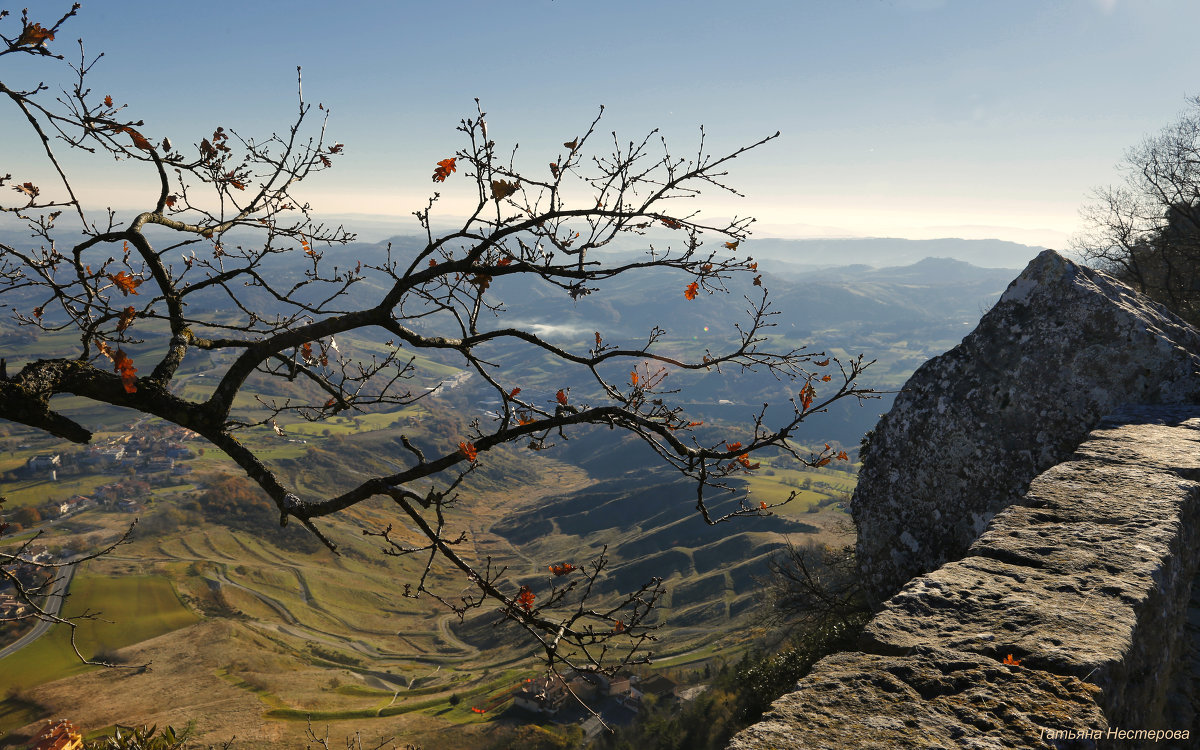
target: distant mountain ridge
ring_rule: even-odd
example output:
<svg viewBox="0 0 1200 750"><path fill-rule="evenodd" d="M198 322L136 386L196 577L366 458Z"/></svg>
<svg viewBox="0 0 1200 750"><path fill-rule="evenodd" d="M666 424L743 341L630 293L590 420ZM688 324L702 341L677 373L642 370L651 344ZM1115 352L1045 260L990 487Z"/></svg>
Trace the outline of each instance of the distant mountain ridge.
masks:
<svg viewBox="0 0 1200 750"><path fill-rule="evenodd" d="M853 265L857 264L875 267L908 266L929 258L953 259L983 268L1021 269L1045 248L1037 247L1001 240L972 240L949 238L926 240L914 240L891 238L799 239L761 238L748 240L743 247L757 258L777 260L793 264L822 267Z"/></svg>

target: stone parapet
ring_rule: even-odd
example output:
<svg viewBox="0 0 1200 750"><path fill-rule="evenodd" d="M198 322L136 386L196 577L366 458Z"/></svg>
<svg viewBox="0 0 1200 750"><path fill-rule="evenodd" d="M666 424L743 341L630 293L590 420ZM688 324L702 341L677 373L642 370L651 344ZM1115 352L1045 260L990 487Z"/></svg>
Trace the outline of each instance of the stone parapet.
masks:
<svg viewBox="0 0 1200 750"><path fill-rule="evenodd" d="M736 735L730 750L801 748L988 748L1195 747L1200 741L1200 622L1196 622L1197 571L1200 567L1200 406L1127 407L1104 419L1069 460L1038 475L1018 504L998 513L962 558L912 580L886 602L864 631L858 651L825 658L757 724ZM1159 735L1129 738L1128 731L1189 732L1188 739ZM1020 665L1004 664L1010 654Z"/></svg>

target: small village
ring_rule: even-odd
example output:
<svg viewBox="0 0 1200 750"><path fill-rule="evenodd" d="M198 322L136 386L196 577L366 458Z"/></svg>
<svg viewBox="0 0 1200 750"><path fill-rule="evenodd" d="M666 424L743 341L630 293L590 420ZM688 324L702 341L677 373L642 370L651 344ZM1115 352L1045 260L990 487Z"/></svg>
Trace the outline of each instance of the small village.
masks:
<svg viewBox="0 0 1200 750"><path fill-rule="evenodd" d="M54 452L40 453L29 457L24 465L6 473L8 479L19 480L39 479L45 481L57 482L67 477L98 473L121 474L122 478L96 487L90 496L80 495L41 505L36 508L38 518L17 519L17 524L28 525L28 521L55 520L92 507L134 514L143 510L142 498L146 495L146 488L137 483L154 477L179 479L187 476L192 470L185 460L196 456L198 451L187 444L200 438L194 431L170 425L156 425L151 429L141 429L89 445L82 449L69 452ZM28 449L29 445L19 445L17 449Z"/></svg>
<svg viewBox="0 0 1200 750"><path fill-rule="evenodd" d="M513 702L516 707L536 716L547 718L558 724L578 724L583 727L585 736L591 738L600 733L606 725L619 726L631 723L642 709L647 695L658 701L679 701L678 686L674 681L662 675L641 676L625 672L612 678L600 673L569 672L564 676L554 673L526 680L513 694ZM484 713L487 709L474 708L476 712Z"/></svg>

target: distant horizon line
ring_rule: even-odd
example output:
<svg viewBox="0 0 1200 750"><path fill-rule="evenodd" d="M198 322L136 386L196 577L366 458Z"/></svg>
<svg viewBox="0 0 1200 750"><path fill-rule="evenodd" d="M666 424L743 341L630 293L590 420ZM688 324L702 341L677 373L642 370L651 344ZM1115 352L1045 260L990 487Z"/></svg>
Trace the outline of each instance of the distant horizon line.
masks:
<svg viewBox="0 0 1200 750"><path fill-rule="evenodd" d="M829 241L850 240L898 240L908 242L932 242L945 240L967 242L999 241L1027 247L1064 250L1067 243L1065 234L1056 230L973 225L913 228L908 231L901 230L894 234L884 233L856 233L837 227L825 227L801 224L791 225L768 224L764 222L747 240ZM423 229L415 219L397 215L366 213L327 213L319 215L325 225L337 223L355 234L357 241L371 243L381 242L395 236L423 235ZM1055 244L1010 238L1013 233L1020 235L1062 235L1063 241ZM8 214L0 214L0 229L19 230L25 226L24 222ZM461 223L450 219L437 222L433 230L435 235L461 228ZM355 224L374 224L374 231L359 231ZM996 234L987 234L987 230L997 230ZM783 227L794 227L791 232Z"/></svg>

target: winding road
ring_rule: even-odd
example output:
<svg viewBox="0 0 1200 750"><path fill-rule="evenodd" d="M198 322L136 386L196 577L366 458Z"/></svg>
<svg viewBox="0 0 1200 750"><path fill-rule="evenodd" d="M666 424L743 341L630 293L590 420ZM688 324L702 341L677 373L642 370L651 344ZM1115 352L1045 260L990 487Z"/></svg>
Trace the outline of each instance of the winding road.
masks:
<svg viewBox="0 0 1200 750"><path fill-rule="evenodd" d="M72 564L65 568L63 573L56 578L44 606L47 613L54 616L58 616L68 587L74 575L76 566ZM12 643L0 649L0 659L7 657L29 645L45 634L55 623L40 618L31 631Z"/></svg>

